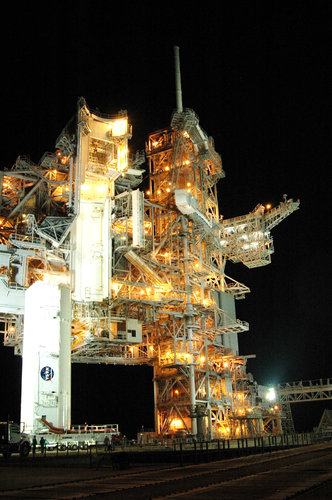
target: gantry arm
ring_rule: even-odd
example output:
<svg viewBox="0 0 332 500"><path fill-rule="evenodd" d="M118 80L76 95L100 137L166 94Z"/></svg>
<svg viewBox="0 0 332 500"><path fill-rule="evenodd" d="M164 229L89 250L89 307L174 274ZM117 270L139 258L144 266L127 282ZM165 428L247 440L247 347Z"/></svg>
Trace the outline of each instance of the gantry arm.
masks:
<svg viewBox="0 0 332 500"><path fill-rule="evenodd" d="M272 237L269 231L273 228L289 215L299 208L299 199L295 202L291 199L287 200L285 195L284 200L276 207L267 210L263 205L259 205L251 212L245 215L225 220L222 223L222 229L220 233L221 243L224 250L225 257L235 263L241 262L250 268L266 265L271 262L271 255L274 251Z"/></svg>
<svg viewBox="0 0 332 500"><path fill-rule="evenodd" d="M295 203L292 199L287 200L286 195L284 195L284 201L280 203L277 207L275 207L267 211L264 215L264 222L265 230L270 230L280 223L284 219L299 208L300 202L298 199Z"/></svg>

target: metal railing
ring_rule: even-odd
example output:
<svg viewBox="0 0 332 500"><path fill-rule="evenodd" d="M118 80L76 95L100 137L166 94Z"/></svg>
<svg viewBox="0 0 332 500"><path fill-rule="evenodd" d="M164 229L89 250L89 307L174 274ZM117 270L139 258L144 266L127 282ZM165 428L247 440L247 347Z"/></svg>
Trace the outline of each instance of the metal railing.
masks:
<svg viewBox="0 0 332 500"><path fill-rule="evenodd" d="M47 444L42 447L38 445L33 447L29 456L18 456L19 460L44 460L48 457L51 461L57 457L70 458L76 461L80 456L84 464L93 466L100 465L105 461L110 460L114 468L129 466L129 463L135 463L149 461L154 457L160 462L169 462L182 464L187 463L196 463L216 460L251 454L270 452L285 449L318 444L332 441L332 432L321 433L315 432L308 433L260 436L251 438L202 440L175 438L177 439L153 440L148 443L138 443L134 440L123 439L106 443L101 442L93 443L76 443L78 442ZM4 454L6 461L15 459L15 455Z"/></svg>

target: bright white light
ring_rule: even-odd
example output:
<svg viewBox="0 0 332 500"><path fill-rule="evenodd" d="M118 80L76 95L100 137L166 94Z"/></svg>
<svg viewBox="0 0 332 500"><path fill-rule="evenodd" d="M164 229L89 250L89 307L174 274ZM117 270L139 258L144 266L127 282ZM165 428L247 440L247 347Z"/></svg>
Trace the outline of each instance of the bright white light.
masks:
<svg viewBox="0 0 332 500"><path fill-rule="evenodd" d="M266 399L270 400L268 401L273 401L277 398L276 397L275 389L272 387L271 389L270 387L266 395Z"/></svg>
<svg viewBox="0 0 332 500"><path fill-rule="evenodd" d="M112 123L111 127L112 129L112 135L115 136L121 136L126 134L127 132L127 120L125 119L121 119Z"/></svg>

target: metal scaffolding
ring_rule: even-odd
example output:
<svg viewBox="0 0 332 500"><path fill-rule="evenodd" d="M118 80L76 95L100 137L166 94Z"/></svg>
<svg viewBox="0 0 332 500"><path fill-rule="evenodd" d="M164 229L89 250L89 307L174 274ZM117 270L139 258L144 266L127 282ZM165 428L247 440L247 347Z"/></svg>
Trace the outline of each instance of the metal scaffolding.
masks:
<svg viewBox="0 0 332 500"><path fill-rule="evenodd" d="M131 130L124 112L115 117L103 117L89 110L84 100L79 100L76 118L63 131L57 140L55 154L46 154L38 164L20 156L11 170L4 171L1 177L1 299L0 308L5 344L14 347L16 354L21 354L24 335L24 292L37 280L69 284L72 291L72 363L150 364L154 368L155 432L160 435L188 434L207 438L256 435L281 432L281 410L266 399L266 388L261 388L246 369L248 356L239 355L238 334L248 331L249 324L236 318L235 301L250 291L248 287L225 274L226 259L253 267L269 264L273 248L270 230L300 205L286 198L275 208L267 209L260 205L248 215L225 220L219 215L217 184L224 176L221 158L215 150L212 138L204 132L194 111L183 108L178 92L177 110L173 114L170 127L150 134L146 146L149 174L149 186L145 193L137 189L143 178L143 153L130 157L127 144L131 136ZM78 267L80 254L89 243L89 220L93 225L97 219L100 229L100 241L94 236L87 262L102 271L93 272L88 287L80 282L87 269ZM104 126L107 134L97 132Z"/></svg>

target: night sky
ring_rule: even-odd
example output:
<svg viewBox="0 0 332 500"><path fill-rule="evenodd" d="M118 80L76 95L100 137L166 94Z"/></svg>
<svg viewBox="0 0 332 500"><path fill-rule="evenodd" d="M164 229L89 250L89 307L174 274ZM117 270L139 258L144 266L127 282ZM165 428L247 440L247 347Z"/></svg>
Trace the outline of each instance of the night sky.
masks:
<svg viewBox="0 0 332 500"><path fill-rule="evenodd" d="M250 270L240 264L227 266L226 273L250 287L251 292L244 301L237 302L238 318L250 322L250 331L239 337L241 354L256 354L256 359L248 361L248 369L259 383L265 385L291 381L332 377L330 329L331 321L331 254L328 242L330 230L331 152L331 3L322 1L206 2L202 8L186 2L145 4L141 1L134 9L130 3L121 8L111 2L47 2L47 13L31 5L19 9L14 5L4 17L1 31L2 101L2 155L0 166L10 168L18 155L28 155L37 163L45 151L54 151L55 139L75 112L78 98L82 95L90 108L111 114L126 108L133 127L132 151L142 150L148 134L169 124L175 104L173 60L173 45L180 45L183 104L198 114L202 128L214 138L216 150L221 154L226 175L219 183L220 212L227 218L247 213L259 203L279 204L284 194L301 201L301 208L273 230L275 253L269 266ZM127 435L142 426L153 427L152 369L148 367L121 367L73 365L72 423L118 423ZM10 349L0 347L0 369L2 374L0 420L8 414L19 420L21 362ZM317 424L324 408L332 408L332 401L297 405L293 409L298 430L310 429Z"/></svg>

